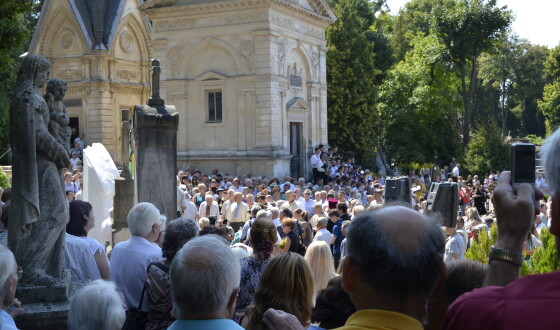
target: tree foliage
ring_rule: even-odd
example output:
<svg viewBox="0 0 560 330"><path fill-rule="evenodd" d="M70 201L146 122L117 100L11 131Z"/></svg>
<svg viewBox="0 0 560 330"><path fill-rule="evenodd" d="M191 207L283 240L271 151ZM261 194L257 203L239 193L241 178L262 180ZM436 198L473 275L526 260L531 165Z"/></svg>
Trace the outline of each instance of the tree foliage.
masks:
<svg viewBox="0 0 560 330"><path fill-rule="evenodd" d="M379 110L384 130L383 146L396 163L419 162L417 163L433 162L438 159L449 160L457 154L460 143L456 125L457 117L457 111L460 107L461 102L456 92L459 85L459 81L456 76L448 70L442 51L443 47L433 35L424 37L420 35L411 41L413 49L407 53L405 60L400 62L388 73L388 77L380 88L379 103Z"/></svg>
<svg viewBox="0 0 560 330"><path fill-rule="evenodd" d="M531 274L540 274L552 272L560 270L560 261L557 255L556 246L555 236L551 234L548 228L543 228L540 235L540 239L543 245L539 248L535 248L533 256L531 258L531 263L529 269Z"/></svg>
<svg viewBox="0 0 560 330"><path fill-rule="evenodd" d="M0 43L0 78L0 155L7 151L9 140L8 131L8 116L11 97L17 76L20 60L19 56L26 51L32 33L36 23L38 13L42 5L42 1L34 0L1 0L0 5ZM0 162L6 162L4 157Z"/></svg>
<svg viewBox="0 0 560 330"><path fill-rule="evenodd" d="M509 145L501 135L500 130L496 124L491 122L477 130L468 145L465 157L465 165L467 172L480 175L495 170L501 170L508 169L510 165L510 149Z"/></svg>
<svg viewBox="0 0 560 330"><path fill-rule="evenodd" d="M551 50L544 64L546 77L551 81L544 88L542 101L538 102L539 109L545 117L546 127L547 134L551 134L560 124L560 45Z"/></svg>
<svg viewBox="0 0 560 330"><path fill-rule="evenodd" d="M328 106L329 144L338 146L343 150L355 152L359 161L367 165L372 162L378 134L378 118L375 105L375 78L377 70L374 64L374 45L368 38L367 34L375 19L373 4L365 0L340 0L335 3L333 8L338 17L337 22L327 29L326 36L328 45L327 58Z"/></svg>
<svg viewBox="0 0 560 330"><path fill-rule="evenodd" d="M463 146L468 144L470 137L472 104L477 81L478 61L483 52L492 51L501 36L505 33L512 21L511 12L505 7L500 8L496 6L496 0L444 0L438 1L433 11L434 25L434 30L457 67L461 80L461 94L463 101L462 126Z"/></svg>

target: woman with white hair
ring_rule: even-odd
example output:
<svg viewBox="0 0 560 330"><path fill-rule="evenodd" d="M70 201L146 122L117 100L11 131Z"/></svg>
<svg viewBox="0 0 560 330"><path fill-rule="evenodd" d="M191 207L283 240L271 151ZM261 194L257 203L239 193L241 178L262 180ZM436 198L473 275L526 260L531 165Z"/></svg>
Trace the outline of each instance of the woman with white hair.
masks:
<svg viewBox="0 0 560 330"><path fill-rule="evenodd" d="M120 330L124 324L126 316L121 297L117 292L114 283L108 281L96 280L83 287L77 291L71 301L68 316L68 326L69 330Z"/></svg>
<svg viewBox="0 0 560 330"><path fill-rule="evenodd" d="M131 209L127 217L127 221L131 236L129 240L117 243L112 251L110 272L111 278L122 291L124 296L125 303L128 309L127 320L138 319L146 320L148 315L148 305L144 295L143 287L147 276L147 268L150 263L162 260L162 250L155 242L160 238L160 234L165 231L166 217L160 214L159 210L152 204L144 202L136 205Z"/></svg>
<svg viewBox="0 0 560 330"><path fill-rule="evenodd" d="M13 304L19 307L19 303L15 298L15 294L18 281L21 277L22 273L21 268L17 266L13 253L6 247L0 244L0 300L1 304L0 315L0 329L5 330L12 330L17 328L12 316L5 311L6 308ZM20 308L17 312L21 312Z"/></svg>

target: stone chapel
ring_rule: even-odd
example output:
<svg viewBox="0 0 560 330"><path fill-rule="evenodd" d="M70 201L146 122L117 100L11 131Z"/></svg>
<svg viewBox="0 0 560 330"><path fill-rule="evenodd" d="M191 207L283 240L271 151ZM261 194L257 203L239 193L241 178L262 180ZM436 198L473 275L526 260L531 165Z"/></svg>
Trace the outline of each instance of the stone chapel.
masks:
<svg viewBox="0 0 560 330"><path fill-rule="evenodd" d="M231 175L251 173L255 175L309 177L311 172L309 160L315 146L327 143L326 28L337 19L326 0L45 0L29 53L46 56L54 64L51 76L67 81L69 89L64 100L73 126L85 133L87 143L102 142L116 160L120 159L122 109L133 109L135 104L145 104L150 94L150 58L161 60L161 95L168 104L175 105L180 117L177 151L178 167L193 166L208 172L216 168Z"/></svg>

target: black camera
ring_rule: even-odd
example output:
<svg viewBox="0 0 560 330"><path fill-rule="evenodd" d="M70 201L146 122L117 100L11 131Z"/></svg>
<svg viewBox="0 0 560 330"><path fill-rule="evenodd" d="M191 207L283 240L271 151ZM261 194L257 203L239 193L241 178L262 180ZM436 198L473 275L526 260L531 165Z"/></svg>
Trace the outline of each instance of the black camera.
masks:
<svg viewBox="0 0 560 330"><path fill-rule="evenodd" d="M528 143L516 143L511 145L511 172L512 170L511 182L515 192L522 183L530 184L535 189L535 145Z"/></svg>

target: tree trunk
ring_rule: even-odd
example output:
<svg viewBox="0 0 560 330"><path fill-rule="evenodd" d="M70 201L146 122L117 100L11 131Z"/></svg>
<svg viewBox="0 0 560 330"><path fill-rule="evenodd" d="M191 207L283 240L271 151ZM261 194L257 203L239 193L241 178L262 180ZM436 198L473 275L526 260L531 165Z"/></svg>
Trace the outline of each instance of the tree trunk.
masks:
<svg viewBox="0 0 560 330"><path fill-rule="evenodd" d="M464 109L463 110L462 134L463 134L463 148L464 150L469 141L470 129L469 131L470 121L470 100L468 96L467 91L465 72L465 63L461 62L459 64L461 75L462 92L463 102Z"/></svg>

